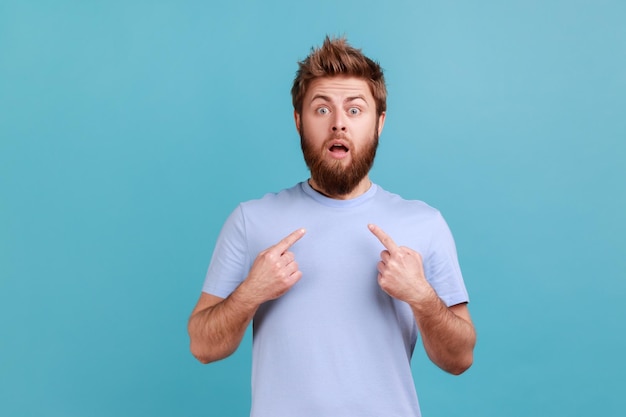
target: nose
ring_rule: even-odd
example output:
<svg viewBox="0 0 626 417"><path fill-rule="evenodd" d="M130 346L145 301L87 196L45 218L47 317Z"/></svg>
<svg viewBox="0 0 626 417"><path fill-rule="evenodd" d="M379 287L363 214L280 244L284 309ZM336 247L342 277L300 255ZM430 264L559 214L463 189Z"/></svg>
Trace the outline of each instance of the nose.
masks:
<svg viewBox="0 0 626 417"><path fill-rule="evenodd" d="M341 131L345 132L346 130L346 126L344 118L344 115L340 112L336 112L335 118L334 118L332 126L332 131L334 132Z"/></svg>

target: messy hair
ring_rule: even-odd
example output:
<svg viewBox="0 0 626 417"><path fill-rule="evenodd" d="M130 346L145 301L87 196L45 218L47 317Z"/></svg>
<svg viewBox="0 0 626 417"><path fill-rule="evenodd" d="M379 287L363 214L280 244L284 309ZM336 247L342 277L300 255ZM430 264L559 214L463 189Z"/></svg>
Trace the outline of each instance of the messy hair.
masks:
<svg viewBox="0 0 626 417"><path fill-rule="evenodd" d="M386 97L387 93L382 69L378 63L365 56L360 50L350 46L345 38L330 38L326 36L323 45L318 48L312 48L311 53L302 61L298 62L299 67L291 90L293 106L298 115L302 113L303 99L312 80L323 77L340 76L351 76L363 79L368 83L376 104L376 111L379 116L386 111Z"/></svg>

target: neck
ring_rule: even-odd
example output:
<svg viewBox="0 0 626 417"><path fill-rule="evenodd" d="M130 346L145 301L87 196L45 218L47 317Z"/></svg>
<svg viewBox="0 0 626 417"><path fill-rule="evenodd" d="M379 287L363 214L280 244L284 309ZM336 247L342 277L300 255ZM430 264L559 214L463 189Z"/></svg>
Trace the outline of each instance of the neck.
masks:
<svg viewBox="0 0 626 417"><path fill-rule="evenodd" d="M340 200L347 200L355 198L363 194L369 190L372 184L367 174L357 185L353 190L346 194L331 194L318 185L312 177L308 181L309 185L316 191L330 198Z"/></svg>

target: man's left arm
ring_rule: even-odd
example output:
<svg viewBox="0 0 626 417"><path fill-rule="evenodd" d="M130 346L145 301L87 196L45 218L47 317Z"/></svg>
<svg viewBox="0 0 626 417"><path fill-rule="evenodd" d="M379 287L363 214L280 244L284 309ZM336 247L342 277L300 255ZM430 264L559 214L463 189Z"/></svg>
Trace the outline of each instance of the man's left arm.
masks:
<svg viewBox="0 0 626 417"><path fill-rule="evenodd" d="M411 307L419 330L422 335L424 347L430 359L442 369L456 375L461 374L470 367L473 361L473 351L476 341L476 334L466 303L447 307L426 279L421 255L412 249L397 245L379 226L369 225L370 231L378 238L385 248L381 253L381 260L378 265L378 282L382 289L391 296L408 303Z"/></svg>
<svg viewBox="0 0 626 417"><path fill-rule="evenodd" d="M423 340L424 347L430 359L442 369L455 375L461 374L471 366L473 361L473 351L476 340L475 330L466 304L459 304L447 308L435 293L433 299L410 304Z"/></svg>

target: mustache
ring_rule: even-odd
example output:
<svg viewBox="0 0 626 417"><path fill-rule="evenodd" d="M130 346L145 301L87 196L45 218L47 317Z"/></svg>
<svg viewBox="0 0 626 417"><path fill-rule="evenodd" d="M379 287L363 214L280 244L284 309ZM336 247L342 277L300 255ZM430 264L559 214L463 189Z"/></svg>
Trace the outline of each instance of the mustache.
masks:
<svg viewBox="0 0 626 417"><path fill-rule="evenodd" d="M346 144L349 148L353 148L353 144L354 145L347 135L343 134L334 134L330 135L328 139L324 141L323 146L325 148L332 146L335 143L339 141Z"/></svg>
<svg viewBox="0 0 626 417"><path fill-rule="evenodd" d="M338 132L340 133L333 133L329 135L329 137L328 141L333 140L343 140L350 141L349 137L344 133L342 132Z"/></svg>

